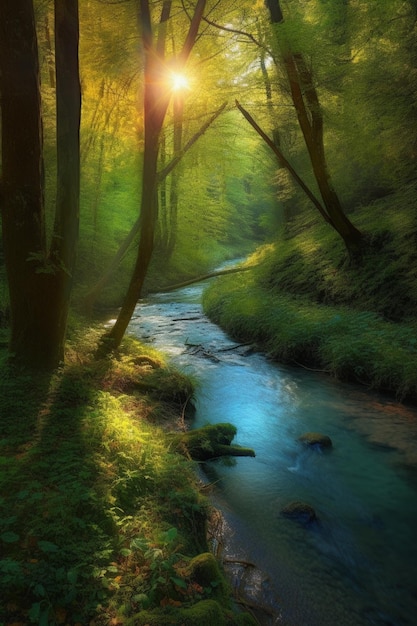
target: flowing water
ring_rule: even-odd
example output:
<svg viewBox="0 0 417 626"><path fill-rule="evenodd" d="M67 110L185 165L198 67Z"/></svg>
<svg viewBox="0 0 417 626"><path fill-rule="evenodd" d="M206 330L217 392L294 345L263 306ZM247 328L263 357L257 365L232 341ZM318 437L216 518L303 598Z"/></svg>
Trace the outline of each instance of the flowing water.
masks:
<svg viewBox="0 0 417 626"><path fill-rule="evenodd" d="M207 423L232 422L239 431L234 443L255 448L256 458L239 458L233 463L211 462L205 467L206 477L215 484L214 499L223 512L228 527L233 531L228 540L225 555L228 559L254 562L258 569L232 564L233 579L242 592L267 609L262 623L299 626L417 625L417 411L351 386L339 384L320 374L278 365L244 346L239 346L203 315L200 304L202 284L155 296L140 302L130 326L130 332L169 354L176 365L197 379L195 428ZM296 499L313 505L319 521L306 527L279 514L283 506ZM307 431L323 432L331 437L334 447L326 452L303 447L296 439Z"/></svg>

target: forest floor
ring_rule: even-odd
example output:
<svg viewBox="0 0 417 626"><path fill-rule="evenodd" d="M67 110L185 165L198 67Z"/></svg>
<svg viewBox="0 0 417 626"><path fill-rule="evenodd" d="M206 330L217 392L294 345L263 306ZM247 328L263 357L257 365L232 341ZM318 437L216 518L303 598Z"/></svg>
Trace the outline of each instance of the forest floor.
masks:
<svg viewBox="0 0 417 626"><path fill-rule="evenodd" d="M0 342L0 465L0 626L22 626L28 624L82 626L139 625L161 626L165 624L250 626L256 624L249 614L237 611L222 573L208 546L207 527L210 507L196 476L195 463L174 449L168 432L184 428L184 407L193 393L193 382L167 365L162 355L134 340L127 339L118 354L98 361L93 358L99 336L98 328L81 328L68 344L66 365L49 377L11 370L6 363L5 341Z"/></svg>
<svg viewBox="0 0 417 626"><path fill-rule="evenodd" d="M417 215L415 209L416 185L411 186L376 201L372 205L360 208L349 216L363 234L365 242L362 263L355 265L349 264L343 243L331 228L311 212L295 218L276 241L262 246L246 261L254 270L220 278L205 292L203 300L204 309L211 319L240 341L252 342L278 361L323 371L341 380L359 382L374 390L386 392L404 401L417 402Z"/></svg>

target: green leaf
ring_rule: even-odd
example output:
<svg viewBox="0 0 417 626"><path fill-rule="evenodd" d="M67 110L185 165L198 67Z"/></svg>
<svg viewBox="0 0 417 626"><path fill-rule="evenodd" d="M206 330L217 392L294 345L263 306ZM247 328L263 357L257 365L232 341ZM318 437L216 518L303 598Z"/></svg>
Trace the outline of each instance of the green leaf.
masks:
<svg viewBox="0 0 417 626"><path fill-rule="evenodd" d="M142 608L146 608L148 607L150 603L150 599L149 598L146 594L142 593L134 596L133 599L135 602L139 603L144 607Z"/></svg>
<svg viewBox="0 0 417 626"><path fill-rule="evenodd" d="M141 538L134 538L131 542L131 548L134 548L139 549L143 551L144 550L148 547L147 541Z"/></svg>
<svg viewBox="0 0 417 626"><path fill-rule="evenodd" d="M74 585L77 581L78 577L78 572L76 569L72 569L67 572L67 580L70 584Z"/></svg>
<svg viewBox="0 0 417 626"><path fill-rule="evenodd" d="M52 553L57 552L59 551L59 547L55 544L49 541L43 540L38 541L38 546L43 552L48 553Z"/></svg>
<svg viewBox="0 0 417 626"><path fill-rule="evenodd" d="M176 586L185 589L187 589L187 584L183 579L171 576L170 579Z"/></svg>
<svg viewBox="0 0 417 626"><path fill-rule="evenodd" d="M177 528L173 527L166 532L166 540L167 542L171 542L175 539L177 538L178 532Z"/></svg>
<svg viewBox="0 0 417 626"><path fill-rule="evenodd" d="M31 622L35 622L39 620L40 613L41 609L41 604L39 603L33 603L28 613L29 619L30 617Z"/></svg>
<svg viewBox="0 0 417 626"><path fill-rule="evenodd" d="M45 587L41 584L36 584L33 589L35 596L37 596L43 598L46 596L46 592Z"/></svg>
<svg viewBox="0 0 417 626"><path fill-rule="evenodd" d="M107 571L113 573L117 573L119 571L117 566L116 566L111 565L107 567Z"/></svg>
<svg viewBox="0 0 417 626"><path fill-rule="evenodd" d="M18 535L12 531L8 531L3 533L0 535L1 540L6 543L14 543L18 541L19 539L19 535Z"/></svg>

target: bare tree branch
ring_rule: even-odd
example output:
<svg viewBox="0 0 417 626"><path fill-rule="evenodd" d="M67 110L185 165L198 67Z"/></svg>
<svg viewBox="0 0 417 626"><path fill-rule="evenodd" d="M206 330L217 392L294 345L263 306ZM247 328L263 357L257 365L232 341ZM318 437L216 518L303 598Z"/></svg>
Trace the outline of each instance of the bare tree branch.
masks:
<svg viewBox="0 0 417 626"><path fill-rule="evenodd" d="M297 173L289 162L285 157L282 152L255 121L248 111L243 108L237 100L235 102L237 107L244 117L251 125L277 156L282 166L286 168L297 183L301 187L308 197L320 212L325 221L331 225L333 225L331 220L324 208L306 184Z"/></svg>

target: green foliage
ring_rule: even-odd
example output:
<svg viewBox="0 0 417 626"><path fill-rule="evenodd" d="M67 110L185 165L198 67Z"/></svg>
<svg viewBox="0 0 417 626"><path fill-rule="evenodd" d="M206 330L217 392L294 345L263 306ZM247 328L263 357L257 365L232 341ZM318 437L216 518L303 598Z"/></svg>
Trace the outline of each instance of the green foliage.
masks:
<svg viewBox="0 0 417 626"><path fill-rule="evenodd" d="M160 611L160 610L152 612L148 611L143 611L135 615L133 619L127 622L130 626L193 626L196 624L201 624L225 626L231 622L227 621L219 604L212 600L205 600L197 603L191 608L186 608L176 612L176 614L171 610Z"/></svg>
<svg viewBox="0 0 417 626"><path fill-rule="evenodd" d="M72 336L71 363L49 378L26 375L3 365L0 378L1 439L0 444L0 551L1 623L19 622L51 625L59 623L101 624L132 618L142 609L152 610L160 603L174 613L184 606L191 607L214 592L197 586L190 576L188 565L191 557L206 549L205 526L208 505L198 491L193 465L174 451L161 425L169 429L179 419L183 391L176 392L175 379L184 387L184 381L168 369L166 375L171 385L172 398L166 389L158 394L158 384L165 388L163 357L130 338L114 358L95 362L90 359L98 334L94 329L83 342L84 352L76 352L76 332ZM140 384L157 371L160 378L152 380L151 393L144 394ZM219 616L226 610L218 604ZM188 382L187 394L193 389Z"/></svg>
<svg viewBox="0 0 417 626"><path fill-rule="evenodd" d="M291 225L291 234L275 243L260 248L251 260L260 265L251 272L219 279L204 293L204 307L212 319L224 327L237 339L257 343L273 357L279 360L322 369L343 380L356 380L373 388L393 392L400 398L417 399L417 330L415 318L417 288L415 251L410 242L414 240L417 229L414 213L415 189L411 186L402 192L375 203L362 212L357 221L360 228L369 233L362 266L352 267L344 263L340 246L328 227L300 218Z"/></svg>

